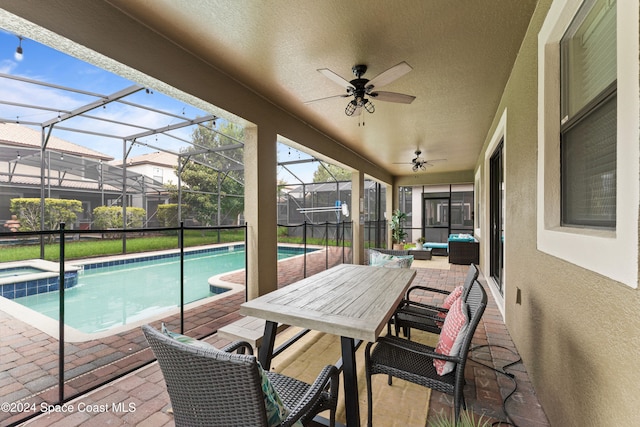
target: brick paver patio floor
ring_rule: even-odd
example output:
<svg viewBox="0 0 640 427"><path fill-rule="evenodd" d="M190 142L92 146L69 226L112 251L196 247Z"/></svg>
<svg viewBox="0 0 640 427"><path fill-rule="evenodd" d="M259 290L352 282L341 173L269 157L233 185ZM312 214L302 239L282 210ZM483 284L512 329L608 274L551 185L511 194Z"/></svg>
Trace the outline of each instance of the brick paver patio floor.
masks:
<svg viewBox="0 0 640 427"><path fill-rule="evenodd" d="M65 394L69 396L90 389L94 389L67 403L65 407L75 409L73 413L43 413L21 424L32 426L174 426L173 417L167 410L170 406L162 375L155 363L147 364L152 356L138 327L130 331L103 339L65 345L65 377L71 379L65 383ZM16 402L33 405L38 412L50 402L56 402L59 392L57 386L58 342L50 336L0 311L0 404ZM503 399L509 396L505 405L512 424L522 427L549 425L522 363L516 363L508 369L514 380L476 362L467 363L465 394L467 405L473 412L498 421L507 421L503 406ZM472 342L472 346L491 346L478 348L471 354L474 360L500 370L509 363L520 359L493 298L489 292L489 304ZM217 329L239 318L238 308L245 298L241 292L189 311L185 316L185 331L194 336L208 336L207 342L221 346L228 342L217 337ZM452 265L450 269L418 268L414 283L449 290L462 283L466 274L467 266ZM317 254L307 259L307 276L341 262L345 257L341 250L327 254ZM299 258L279 264L279 285L283 286L301 278L303 269L302 260ZM449 414L453 405L451 396L433 391L429 404L428 421L441 413ZM0 414L0 426L19 425L25 416L2 410ZM244 283L244 274L240 273L224 279L238 283ZM165 319L171 325L177 325L178 316ZM439 302L430 295L422 297L424 302ZM99 387L105 378L119 378ZM131 373L122 374L135 366L141 366ZM385 402L390 408L394 407L392 402Z"/></svg>

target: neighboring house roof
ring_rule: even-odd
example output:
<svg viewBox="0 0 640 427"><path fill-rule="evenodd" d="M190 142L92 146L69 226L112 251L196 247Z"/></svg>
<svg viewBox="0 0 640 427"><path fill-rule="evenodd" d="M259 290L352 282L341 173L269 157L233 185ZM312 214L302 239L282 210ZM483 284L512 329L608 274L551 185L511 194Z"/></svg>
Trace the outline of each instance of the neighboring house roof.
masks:
<svg viewBox="0 0 640 427"><path fill-rule="evenodd" d="M35 149L40 150L42 138L42 133L29 127L11 123L0 123L0 144L29 149ZM51 135L46 148L53 151L99 160L108 161L114 160L111 156L73 143Z"/></svg>
<svg viewBox="0 0 640 427"><path fill-rule="evenodd" d="M127 165L130 166L150 164L172 168L178 165L178 156L171 153L163 152L154 152L128 158ZM120 158L109 162L111 165L121 167L123 162Z"/></svg>
<svg viewBox="0 0 640 427"><path fill-rule="evenodd" d="M23 186L40 187L42 179L40 175L40 167L18 164L12 174L0 174L0 184L10 184L16 186ZM79 175L66 172L58 176L55 174L48 178L43 178L51 183L55 189L61 189L94 190L100 190L99 181L87 179ZM103 190L111 192L122 192L121 188L105 182Z"/></svg>
<svg viewBox="0 0 640 427"><path fill-rule="evenodd" d="M65 156L46 156L44 164L40 155L41 148L41 133L28 127L10 123L0 123L0 185L33 186L40 186L43 180L53 187L70 189L95 191L100 189L100 182L104 191L122 191L123 183L123 172L121 168L108 163L113 157L53 136L49 140L46 151L50 153L63 153ZM166 189L161 183L134 171L126 171L126 188L149 192L162 192Z"/></svg>

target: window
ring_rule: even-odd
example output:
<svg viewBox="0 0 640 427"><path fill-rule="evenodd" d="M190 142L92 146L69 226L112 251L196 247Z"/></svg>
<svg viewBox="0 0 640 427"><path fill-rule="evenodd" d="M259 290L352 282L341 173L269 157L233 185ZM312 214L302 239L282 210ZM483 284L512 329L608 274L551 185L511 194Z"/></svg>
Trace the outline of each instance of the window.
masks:
<svg viewBox="0 0 640 427"><path fill-rule="evenodd" d="M617 110L616 91L617 87L616 70L616 0L587 0L580 8L560 43L561 93L561 171L562 225L607 228L616 229L616 156Z"/></svg>
<svg viewBox="0 0 640 427"><path fill-rule="evenodd" d="M636 1L594 0L553 0L538 36L538 96L537 100L538 116L537 233L536 238L538 250L637 289L640 269L638 259L640 188L640 83L640 54L640 3Z"/></svg>
<svg viewBox="0 0 640 427"><path fill-rule="evenodd" d="M163 171L161 168L157 167L153 167L153 179L160 182L163 182Z"/></svg>

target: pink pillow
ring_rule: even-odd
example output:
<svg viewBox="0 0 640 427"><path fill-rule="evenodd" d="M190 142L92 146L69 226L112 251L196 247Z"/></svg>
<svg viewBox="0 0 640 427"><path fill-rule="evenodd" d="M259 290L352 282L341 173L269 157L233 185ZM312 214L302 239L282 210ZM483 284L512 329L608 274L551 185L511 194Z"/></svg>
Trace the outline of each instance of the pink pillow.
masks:
<svg viewBox="0 0 640 427"><path fill-rule="evenodd" d="M449 355L454 356L458 355L469 322L467 312L467 304L462 301L462 298L458 298L454 302L446 316L435 352L444 355ZM439 375L444 375L453 371L456 363L437 359L434 359L433 363L436 370Z"/></svg>
<svg viewBox="0 0 640 427"><path fill-rule="evenodd" d="M463 292L463 286L458 286L446 297L442 305L442 308L449 310L455 301L460 298ZM442 312L438 312L438 316L443 319L446 317L446 313ZM443 325L438 325L441 326Z"/></svg>

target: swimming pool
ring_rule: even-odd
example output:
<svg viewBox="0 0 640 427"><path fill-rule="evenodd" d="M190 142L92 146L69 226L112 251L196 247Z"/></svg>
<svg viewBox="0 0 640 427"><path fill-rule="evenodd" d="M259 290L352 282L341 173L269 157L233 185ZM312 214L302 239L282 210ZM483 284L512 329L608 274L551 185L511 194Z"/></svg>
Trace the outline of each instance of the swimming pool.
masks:
<svg viewBox="0 0 640 427"><path fill-rule="evenodd" d="M81 332L88 333L95 333L138 321L177 308L180 303L180 260L177 253L159 255L76 264L81 267L76 285L65 290L65 324ZM185 253L184 270L184 292L185 304L211 297L225 290L209 285L209 278L215 275L245 268L245 256L244 245L213 250L201 250ZM55 320L59 320L59 291L54 291L12 299L13 301ZM303 253L301 248L287 248L279 251L278 259L294 256Z"/></svg>

